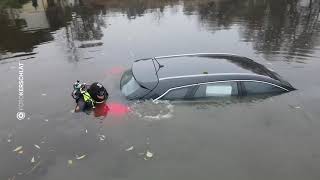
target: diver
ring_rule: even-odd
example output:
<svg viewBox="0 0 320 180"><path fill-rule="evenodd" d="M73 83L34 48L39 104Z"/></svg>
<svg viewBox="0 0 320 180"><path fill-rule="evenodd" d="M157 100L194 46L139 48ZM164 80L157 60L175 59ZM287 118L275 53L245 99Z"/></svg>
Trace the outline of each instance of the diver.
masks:
<svg viewBox="0 0 320 180"><path fill-rule="evenodd" d="M80 83L79 79L77 81L73 86L74 89L72 93L72 96L75 100L77 104L75 108L75 112L86 112L88 115L92 109L95 109L96 105L99 104L105 103L105 102L108 98L108 93L101 83L96 82L92 84L89 86L85 83Z"/></svg>

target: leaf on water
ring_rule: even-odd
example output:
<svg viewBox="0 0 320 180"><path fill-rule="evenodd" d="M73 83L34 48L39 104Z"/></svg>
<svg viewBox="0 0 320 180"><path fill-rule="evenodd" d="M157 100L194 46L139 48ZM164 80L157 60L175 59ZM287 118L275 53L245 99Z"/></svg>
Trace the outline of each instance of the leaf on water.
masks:
<svg viewBox="0 0 320 180"><path fill-rule="evenodd" d="M24 151L22 150L17 153L19 154L23 154Z"/></svg>
<svg viewBox="0 0 320 180"><path fill-rule="evenodd" d="M7 179L10 180L15 180L15 176L14 176L10 178Z"/></svg>
<svg viewBox="0 0 320 180"><path fill-rule="evenodd" d="M38 149L40 149L40 146L36 144L33 145Z"/></svg>
<svg viewBox="0 0 320 180"><path fill-rule="evenodd" d="M106 138L106 136L104 135L99 135L99 139L100 141L104 141Z"/></svg>
<svg viewBox="0 0 320 180"><path fill-rule="evenodd" d="M12 151L15 152L16 152L22 149L23 147L24 146L20 146L16 148Z"/></svg>
<svg viewBox="0 0 320 180"><path fill-rule="evenodd" d="M131 151L135 148L132 146L128 148L124 151Z"/></svg>
<svg viewBox="0 0 320 180"><path fill-rule="evenodd" d="M80 156L76 155L76 159L78 160L82 159L86 157L86 155L84 155Z"/></svg>
<svg viewBox="0 0 320 180"><path fill-rule="evenodd" d="M151 158L153 157L153 153L152 153L149 151L146 152L146 157Z"/></svg>
<svg viewBox="0 0 320 180"><path fill-rule="evenodd" d="M68 160L68 164L71 165L73 164L73 161L72 160Z"/></svg>
<svg viewBox="0 0 320 180"><path fill-rule="evenodd" d="M31 160L31 163L35 163L35 157L33 156Z"/></svg>
<svg viewBox="0 0 320 180"><path fill-rule="evenodd" d="M47 151L50 152L55 152L56 150L52 148L51 148Z"/></svg>
<svg viewBox="0 0 320 180"><path fill-rule="evenodd" d="M41 161L39 161L27 172L26 173L26 174L30 174L31 173L40 165Z"/></svg>

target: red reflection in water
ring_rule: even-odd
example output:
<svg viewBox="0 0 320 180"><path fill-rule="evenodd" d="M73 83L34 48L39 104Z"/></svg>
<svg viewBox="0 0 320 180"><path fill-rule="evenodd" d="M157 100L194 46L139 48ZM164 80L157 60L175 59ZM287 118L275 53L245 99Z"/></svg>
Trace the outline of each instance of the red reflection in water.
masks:
<svg viewBox="0 0 320 180"><path fill-rule="evenodd" d="M94 110L94 116L97 117L105 117L107 116L110 109L109 108L107 105L108 104L102 103L104 104L97 104L95 109Z"/></svg>
<svg viewBox="0 0 320 180"><path fill-rule="evenodd" d="M120 66L115 66L117 67L112 67L111 69L107 70L106 74L109 75L119 75L123 73L126 69L124 67Z"/></svg>
<svg viewBox="0 0 320 180"><path fill-rule="evenodd" d="M97 104L94 110L94 116L97 117L106 117L108 114L112 116L122 117L126 115L130 110L128 106L124 104L116 102L112 102L105 104L106 103L101 104Z"/></svg>
<svg viewBox="0 0 320 180"><path fill-rule="evenodd" d="M110 111L110 115L116 116L119 117L125 116L126 114L130 112L130 110L128 106L124 104L116 102L110 102L112 103L108 103L107 106L109 107Z"/></svg>
<svg viewBox="0 0 320 180"><path fill-rule="evenodd" d="M126 105L121 103L115 102L110 102L112 103L102 104L98 104L94 110L94 116L97 117L102 117L101 121L100 122L107 126L110 126L121 125L125 123L125 119L124 118L130 111L129 107ZM107 119L106 118L107 116L112 117Z"/></svg>

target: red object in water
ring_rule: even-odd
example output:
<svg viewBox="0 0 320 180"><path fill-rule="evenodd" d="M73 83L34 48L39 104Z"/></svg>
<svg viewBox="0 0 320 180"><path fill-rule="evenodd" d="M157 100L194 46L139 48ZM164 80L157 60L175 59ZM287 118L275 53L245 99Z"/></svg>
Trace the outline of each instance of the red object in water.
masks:
<svg viewBox="0 0 320 180"><path fill-rule="evenodd" d="M100 122L107 126L110 126L121 125L125 123L125 121L123 117L125 117L130 110L128 106L124 104L116 102L110 102L112 103L104 104L97 104L95 109L94 110L94 116L97 117L104 117L102 122ZM109 117L106 121L106 117L109 116ZM110 117L111 115L111 119Z"/></svg>
<svg viewBox="0 0 320 180"><path fill-rule="evenodd" d="M130 110L128 106L124 104L115 102L110 102L112 103L108 103L107 107L108 105L110 112L109 110L110 115L116 116L120 117L118 116L123 116L130 112Z"/></svg>
<svg viewBox="0 0 320 180"><path fill-rule="evenodd" d="M107 116L110 109L109 108L107 105L108 104L102 103L104 104L97 104L94 110L94 116L97 117L105 117Z"/></svg>
<svg viewBox="0 0 320 180"><path fill-rule="evenodd" d="M110 102L112 103L104 104L106 103L101 104L97 104L94 110L94 116L97 117L106 117L108 114L119 117L124 116L129 112L130 112L130 108L126 105L121 103L115 102Z"/></svg>
<svg viewBox="0 0 320 180"><path fill-rule="evenodd" d="M117 67L113 67L107 71L107 75L118 75L125 71L125 68L121 66L115 66Z"/></svg>

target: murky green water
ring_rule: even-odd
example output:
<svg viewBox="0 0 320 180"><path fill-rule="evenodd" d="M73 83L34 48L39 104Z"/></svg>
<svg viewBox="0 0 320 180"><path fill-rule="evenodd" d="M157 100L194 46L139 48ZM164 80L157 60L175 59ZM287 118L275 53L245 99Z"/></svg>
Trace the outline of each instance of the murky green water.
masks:
<svg viewBox="0 0 320 180"><path fill-rule="evenodd" d="M0 1L0 80L1 84L0 91L0 179L32 180L85 179L209 179L282 179L319 179L320 159L320 110L320 82L319 78L320 60L320 1L313 0L310 6L309 0L286 1L282 0L186 0L182 1L170 0L125 0L121 1L107 0L58 0L8 1ZM245 99L201 104L179 103L126 102L119 90L119 82L122 71L130 67L134 59L155 56L196 52L229 53L246 56L276 71L296 87L299 91L264 99ZM78 79L88 83L96 81L103 83L110 93L108 115L104 118L72 113L74 103L70 96L73 82ZM19 62L23 64L23 80L24 84L23 109L27 117L20 121L15 117L19 107L18 93ZM146 157L147 151L154 153L152 158ZM124 105L128 105L132 112L127 113ZM23 146L21 150L13 152L18 146Z"/></svg>

